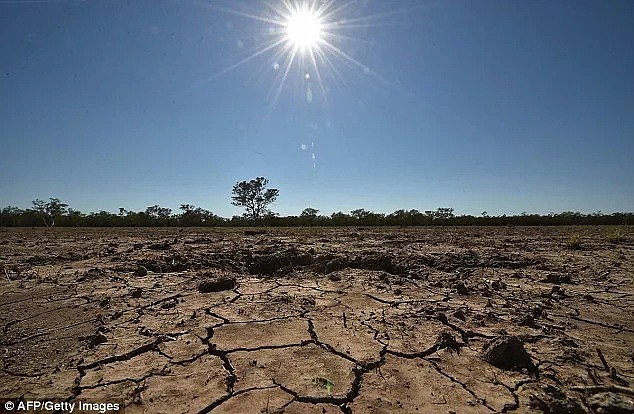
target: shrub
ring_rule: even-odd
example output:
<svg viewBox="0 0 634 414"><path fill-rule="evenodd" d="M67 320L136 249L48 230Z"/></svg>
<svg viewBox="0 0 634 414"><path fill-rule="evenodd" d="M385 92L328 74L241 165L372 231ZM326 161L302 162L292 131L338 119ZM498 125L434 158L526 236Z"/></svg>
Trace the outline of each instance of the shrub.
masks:
<svg viewBox="0 0 634 414"><path fill-rule="evenodd" d="M582 239L581 235L577 234L575 234L570 236L566 242L566 248L570 250L580 250L582 247Z"/></svg>
<svg viewBox="0 0 634 414"><path fill-rule="evenodd" d="M622 233L620 229L616 228L614 229L613 229L607 233L606 238L608 242L616 244L624 242L626 238L625 234Z"/></svg>

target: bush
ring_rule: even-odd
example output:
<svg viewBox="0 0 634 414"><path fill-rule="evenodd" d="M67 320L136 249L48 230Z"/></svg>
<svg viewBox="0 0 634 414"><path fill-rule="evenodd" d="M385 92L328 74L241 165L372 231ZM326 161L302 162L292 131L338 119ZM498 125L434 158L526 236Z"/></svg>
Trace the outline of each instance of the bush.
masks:
<svg viewBox="0 0 634 414"><path fill-rule="evenodd" d="M566 242L566 248L570 250L580 250L582 247L582 239L581 235L577 234L573 234L575 235L570 236L568 240Z"/></svg>

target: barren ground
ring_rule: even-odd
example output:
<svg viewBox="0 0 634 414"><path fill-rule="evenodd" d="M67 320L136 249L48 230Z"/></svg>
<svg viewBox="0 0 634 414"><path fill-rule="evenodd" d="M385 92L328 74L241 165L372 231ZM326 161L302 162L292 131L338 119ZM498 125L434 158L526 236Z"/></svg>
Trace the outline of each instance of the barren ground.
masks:
<svg viewBox="0 0 634 414"><path fill-rule="evenodd" d="M633 412L634 352L634 233L625 227L626 239L614 244L605 239L609 229L596 227L542 228L505 228L309 229L268 229L266 234L245 234L244 229L0 229L0 260L10 281L0 272L0 398L123 401L127 412L312 413L457 413L519 412L570 413ZM570 250L565 244L574 233L582 236L581 250Z"/></svg>

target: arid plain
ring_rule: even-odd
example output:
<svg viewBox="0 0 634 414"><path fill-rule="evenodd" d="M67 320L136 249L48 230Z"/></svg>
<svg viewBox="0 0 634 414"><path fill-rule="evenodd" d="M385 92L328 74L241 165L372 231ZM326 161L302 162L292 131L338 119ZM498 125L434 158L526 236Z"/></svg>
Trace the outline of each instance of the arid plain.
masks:
<svg viewBox="0 0 634 414"><path fill-rule="evenodd" d="M154 229L0 229L0 351L0 398L122 401L126 412L203 413L488 413L492 412L613 413L634 411L634 233L626 226L619 241L609 240L609 227L575 227L371 228L229 229L168 228Z"/></svg>

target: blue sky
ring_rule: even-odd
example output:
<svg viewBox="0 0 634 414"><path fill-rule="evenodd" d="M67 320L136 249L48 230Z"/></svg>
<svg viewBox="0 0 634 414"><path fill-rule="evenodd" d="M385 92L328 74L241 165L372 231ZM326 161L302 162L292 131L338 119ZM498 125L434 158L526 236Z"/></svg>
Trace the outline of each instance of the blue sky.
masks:
<svg viewBox="0 0 634 414"><path fill-rule="evenodd" d="M327 41L368 70L330 52L331 65L318 59L323 91L311 64L295 64L276 97L287 55L270 50L227 72L223 71L265 47L276 25L240 15L271 16L273 12L257 1L50 1L34 2L0 1L0 204L27 207L34 198L58 197L83 212L124 208L138 211L156 203L176 210L181 203L197 204L227 218L241 211L229 203L234 182L265 175L281 194L273 209L283 215L298 214L309 205L326 214L360 208L381 212L415 208L421 210L449 207L466 214L577 211L632 211L634 196L634 2L624 1L355 1L332 0L331 9L346 6L329 20L340 22Z"/></svg>

